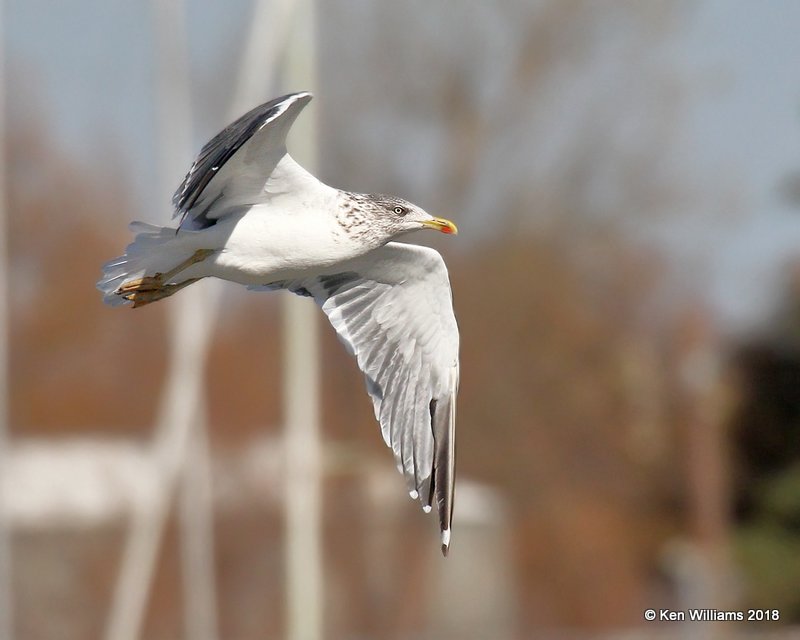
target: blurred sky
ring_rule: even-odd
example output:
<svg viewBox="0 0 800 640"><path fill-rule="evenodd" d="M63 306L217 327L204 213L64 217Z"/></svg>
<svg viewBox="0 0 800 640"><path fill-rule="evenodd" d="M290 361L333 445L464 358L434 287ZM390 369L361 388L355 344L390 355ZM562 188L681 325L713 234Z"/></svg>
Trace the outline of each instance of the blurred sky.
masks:
<svg viewBox="0 0 800 640"><path fill-rule="evenodd" d="M685 18L663 48L663 56L693 91L676 146L670 148L696 185L712 184L723 190L693 201L692 209L654 222L643 232L669 248L683 271L709 298L727 326L742 328L761 318L774 292L764 285L781 262L800 248L800 211L779 194L780 179L800 171L800 40L800 3L793 0L771 0L757 3L746 0L705 0L688 4ZM105 145L120 153L131 170L127 180L143 208L164 208L164 220L168 214L168 203L156 202L148 186L154 184L153 38L150 28L150 3L115 0L83 0L66 3L46 0L5 0L4 28L10 85L9 110L45 107L38 114L60 146L89 169L103 160L101 150ZM214 78L236 61L250 9L249 0L218 2L187 0L192 73L196 85ZM197 126L196 149L211 132L206 127Z"/></svg>

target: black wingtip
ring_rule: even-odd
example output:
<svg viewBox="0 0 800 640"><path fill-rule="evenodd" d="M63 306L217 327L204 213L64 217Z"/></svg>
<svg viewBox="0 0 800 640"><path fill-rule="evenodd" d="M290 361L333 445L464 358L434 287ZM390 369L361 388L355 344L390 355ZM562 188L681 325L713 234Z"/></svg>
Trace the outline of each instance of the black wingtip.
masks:
<svg viewBox="0 0 800 640"><path fill-rule="evenodd" d="M449 553L453 509L455 472L454 431L454 407L452 397L442 401L435 399L431 400L430 405L431 421L434 439L434 461L431 481L429 502L435 502L439 513L439 521L442 539L442 552L445 557Z"/></svg>

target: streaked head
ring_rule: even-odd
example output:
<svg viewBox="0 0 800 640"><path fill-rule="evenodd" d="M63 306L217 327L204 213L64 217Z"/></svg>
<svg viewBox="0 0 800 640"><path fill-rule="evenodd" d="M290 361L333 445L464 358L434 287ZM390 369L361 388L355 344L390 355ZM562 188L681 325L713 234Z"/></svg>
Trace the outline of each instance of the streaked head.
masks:
<svg viewBox="0 0 800 640"><path fill-rule="evenodd" d="M391 240L393 237L421 229L431 229L448 234L457 234L457 226L449 220L432 216L419 207L398 197L379 194L366 194L346 193L343 211L340 221L344 227L358 227L360 231L367 229L385 236L385 241Z"/></svg>

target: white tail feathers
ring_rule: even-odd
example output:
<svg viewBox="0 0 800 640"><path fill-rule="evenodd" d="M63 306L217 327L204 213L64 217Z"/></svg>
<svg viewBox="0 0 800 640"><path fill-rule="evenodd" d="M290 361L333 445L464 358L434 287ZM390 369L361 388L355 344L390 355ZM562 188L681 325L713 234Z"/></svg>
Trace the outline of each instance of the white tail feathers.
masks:
<svg viewBox="0 0 800 640"><path fill-rule="evenodd" d="M115 293L121 285L127 281L166 271L180 261L181 252L165 250L165 245L179 241L175 228L161 227L141 222L133 222L129 227L136 235L134 241L126 247L125 254L109 261L103 267L103 274L96 287L103 293L103 301L112 306L130 304L128 300Z"/></svg>

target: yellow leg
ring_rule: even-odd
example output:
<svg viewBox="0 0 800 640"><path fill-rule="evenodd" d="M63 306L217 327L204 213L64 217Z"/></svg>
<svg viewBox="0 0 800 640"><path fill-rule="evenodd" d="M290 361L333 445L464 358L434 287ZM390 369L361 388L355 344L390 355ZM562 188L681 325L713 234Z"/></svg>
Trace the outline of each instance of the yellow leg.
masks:
<svg viewBox="0 0 800 640"><path fill-rule="evenodd" d="M126 299L133 302L132 308L138 308L172 295L183 288L201 279L199 278L193 278L176 284L170 284L164 285L159 288L147 289L142 290L122 291L118 290L117 293Z"/></svg>
<svg viewBox="0 0 800 640"><path fill-rule="evenodd" d="M157 273L153 276L146 276L139 279L129 281L124 283L116 290L116 294L134 302L133 308L145 305L171 295L200 278L189 279L183 282L172 284L167 284L174 276L196 263L201 262L215 251L210 249L199 249L191 256L166 273Z"/></svg>

